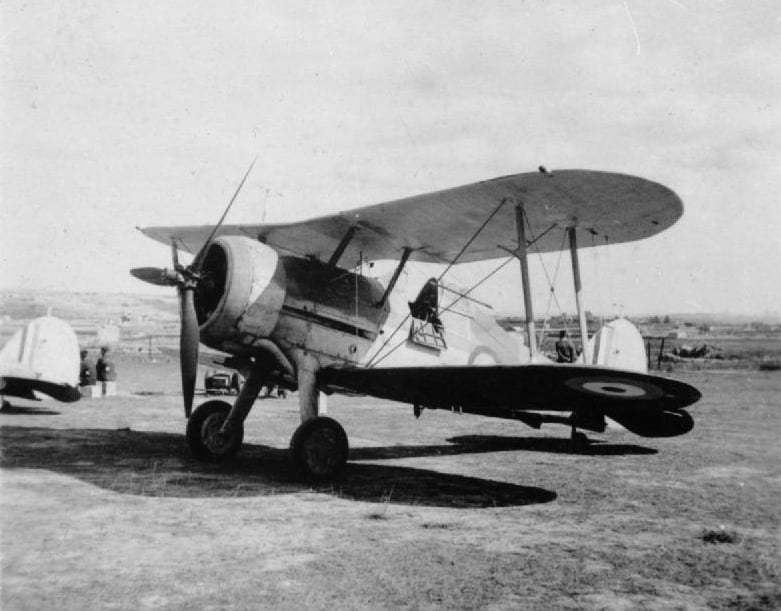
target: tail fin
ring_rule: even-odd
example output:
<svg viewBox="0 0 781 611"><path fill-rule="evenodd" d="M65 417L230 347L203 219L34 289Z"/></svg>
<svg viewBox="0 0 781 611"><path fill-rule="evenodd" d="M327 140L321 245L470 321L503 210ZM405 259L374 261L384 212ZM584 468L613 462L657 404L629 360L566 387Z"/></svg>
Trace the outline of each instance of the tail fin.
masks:
<svg viewBox="0 0 781 611"><path fill-rule="evenodd" d="M589 341L593 360L592 364L641 373L647 373L647 358L643 339L637 328L628 319L620 318L605 324Z"/></svg>

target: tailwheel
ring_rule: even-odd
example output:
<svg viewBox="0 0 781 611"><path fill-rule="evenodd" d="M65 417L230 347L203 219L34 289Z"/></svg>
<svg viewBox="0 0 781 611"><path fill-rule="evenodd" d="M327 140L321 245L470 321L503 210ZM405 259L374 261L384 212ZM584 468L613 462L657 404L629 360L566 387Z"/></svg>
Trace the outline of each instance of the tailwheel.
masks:
<svg viewBox="0 0 781 611"><path fill-rule="evenodd" d="M328 417L317 417L301 424L292 436L290 444L290 453L294 466L306 477L317 480L329 479L339 473L346 464L349 450L347 435L341 425L333 419Z"/></svg>
<svg viewBox="0 0 781 611"><path fill-rule="evenodd" d="M216 462L228 459L234 456L242 444L244 431L242 424L234 425L229 432L221 432L222 426L231 408L230 404L224 401L214 400L198 406L188 420L186 434L188 444L193 455L199 459L212 462Z"/></svg>

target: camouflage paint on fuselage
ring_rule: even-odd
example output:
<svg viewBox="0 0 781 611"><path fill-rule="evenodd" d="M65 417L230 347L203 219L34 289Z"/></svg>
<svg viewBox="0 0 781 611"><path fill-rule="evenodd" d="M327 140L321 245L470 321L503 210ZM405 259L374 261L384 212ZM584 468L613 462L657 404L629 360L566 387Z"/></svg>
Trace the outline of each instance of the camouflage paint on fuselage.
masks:
<svg viewBox="0 0 781 611"><path fill-rule="evenodd" d="M439 317L441 325L439 334L429 324L427 329L442 338L428 344L415 340L414 324L416 329L425 323L410 316L410 306L424 283L412 280L409 274L403 272L385 304L379 305L390 278L379 279L358 274L314 260L291 257L283 257L287 280L286 293L279 320L270 338L285 351L304 350L315 355L322 367L331 364L380 367L485 364L515 364L528 361L528 353L519 336L507 333L496 323L486 309L468 298L458 298L457 294L439 289Z"/></svg>

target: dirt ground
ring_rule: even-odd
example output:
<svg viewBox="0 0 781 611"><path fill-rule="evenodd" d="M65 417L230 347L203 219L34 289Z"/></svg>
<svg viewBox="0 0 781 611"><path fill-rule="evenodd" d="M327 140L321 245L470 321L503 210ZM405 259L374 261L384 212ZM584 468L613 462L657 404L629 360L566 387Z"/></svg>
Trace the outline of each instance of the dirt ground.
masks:
<svg viewBox="0 0 781 611"><path fill-rule="evenodd" d="M712 609L781 609L781 374L751 371L687 372L678 375L702 390L705 398L693 408L696 428L685 437L650 441L612 427L585 452L570 446L563 426L534 431L515 422L429 411L415 421L411 407L369 399L330 397L327 410L345 426L351 441L351 460L344 474L334 484L315 487L297 481L289 472L285 450L298 421L296 398L259 400L246 425L245 446L233 464L216 466L198 463L187 454L175 362L151 363L139 357L119 362L121 396L72 404L18 402L0 417L2 609L438 609Z"/></svg>

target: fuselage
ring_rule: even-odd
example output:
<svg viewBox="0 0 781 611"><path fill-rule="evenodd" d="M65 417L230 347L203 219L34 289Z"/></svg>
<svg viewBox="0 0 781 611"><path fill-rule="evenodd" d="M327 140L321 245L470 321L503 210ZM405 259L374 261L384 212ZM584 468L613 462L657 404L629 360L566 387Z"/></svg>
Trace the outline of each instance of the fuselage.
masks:
<svg viewBox="0 0 781 611"><path fill-rule="evenodd" d="M428 281L414 280L412 274L402 273L385 300L389 279L374 277L309 258L286 256L270 246L242 237L219 238L211 247L205 262L206 288L201 290L196 299L201 327L201 341L213 348L241 356L251 356L270 340L286 355L300 349L314 356L321 366L333 365L390 367L407 366L511 364L529 361L528 352L519 335L508 333L498 326L486 309L458 290L434 283L437 297L428 296L428 302L421 308L419 294Z"/></svg>

